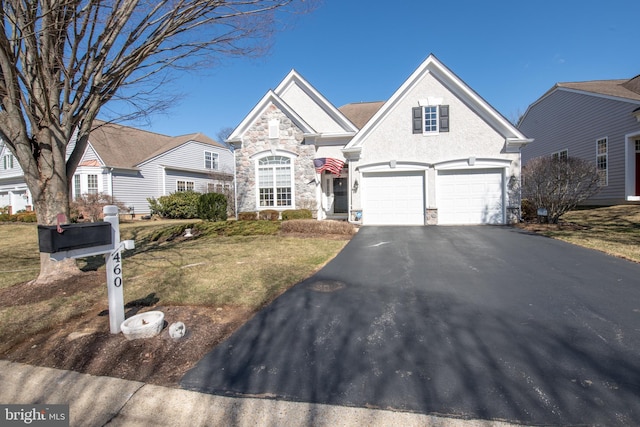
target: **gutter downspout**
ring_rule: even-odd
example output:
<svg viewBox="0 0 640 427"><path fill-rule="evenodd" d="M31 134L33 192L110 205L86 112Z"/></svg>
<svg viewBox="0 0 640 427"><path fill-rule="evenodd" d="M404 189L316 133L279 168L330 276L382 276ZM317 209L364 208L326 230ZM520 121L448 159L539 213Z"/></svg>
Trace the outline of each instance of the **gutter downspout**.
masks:
<svg viewBox="0 0 640 427"><path fill-rule="evenodd" d="M233 149L233 161L234 159L233 165L234 187L234 209L236 220L238 219L238 197L237 180L236 151L234 146L230 144L229 145L234 148Z"/></svg>

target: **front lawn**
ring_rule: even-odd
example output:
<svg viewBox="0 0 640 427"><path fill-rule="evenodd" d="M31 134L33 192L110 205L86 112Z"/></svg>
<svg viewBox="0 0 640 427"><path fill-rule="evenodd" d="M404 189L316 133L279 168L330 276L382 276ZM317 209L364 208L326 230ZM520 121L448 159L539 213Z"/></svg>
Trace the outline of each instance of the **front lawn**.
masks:
<svg viewBox="0 0 640 427"><path fill-rule="evenodd" d="M541 234L581 246L598 250L614 256L620 257L640 263L640 205L620 205L608 207L593 207L577 209L568 213L561 218L561 223L557 225L549 224L527 224L526 228Z"/></svg>

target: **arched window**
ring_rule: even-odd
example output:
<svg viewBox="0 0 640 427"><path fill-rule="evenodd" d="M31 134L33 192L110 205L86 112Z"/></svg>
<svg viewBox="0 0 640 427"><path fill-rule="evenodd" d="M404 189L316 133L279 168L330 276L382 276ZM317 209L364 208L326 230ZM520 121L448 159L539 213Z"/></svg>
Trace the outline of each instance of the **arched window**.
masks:
<svg viewBox="0 0 640 427"><path fill-rule="evenodd" d="M258 160L258 185L259 191L258 198L259 207L292 207L292 162L290 158L283 156L268 156Z"/></svg>

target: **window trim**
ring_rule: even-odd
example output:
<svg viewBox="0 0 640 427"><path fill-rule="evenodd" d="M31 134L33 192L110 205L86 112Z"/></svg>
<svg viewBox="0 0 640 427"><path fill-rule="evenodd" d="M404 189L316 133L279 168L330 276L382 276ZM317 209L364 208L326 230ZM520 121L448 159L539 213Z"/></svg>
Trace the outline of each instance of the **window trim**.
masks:
<svg viewBox="0 0 640 427"><path fill-rule="evenodd" d="M608 137L604 137L596 139L596 166L600 179L599 185L602 187L608 186ZM600 142L604 143L604 147L605 149L604 153L600 153ZM604 168L601 167L601 160L604 159ZM604 182L602 181L604 177ZM601 173L604 172L604 174Z"/></svg>
<svg viewBox="0 0 640 427"><path fill-rule="evenodd" d="M449 132L450 128L450 110L449 105L436 103L421 102L419 107L414 107L412 110L412 118L413 134L420 134L424 136L431 136ZM427 120L429 120L429 126L430 130L427 130ZM427 110L432 110L436 109L428 114L427 115Z"/></svg>
<svg viewBox="0 0 640 427"><path fill-rule="evenodd" d="M14 158L13 154L5 154L3 157L3 166L4 170L9 170L14 169Z"/></svg>
<svg viewBox="0 0 640 427"><path fill-rule="evenodd" d="M74 177L74 200L78 200L82 195L81 189L81 175L79 174L75 174Z"/></svg>
<svg viewBox="0 0 640 427"><path fill-rule="evenodd" d="M566 161L568 158L569 157L567 148L560 150L552 153L551 155L553 159L561 160Z"/></svg>
<svg viewBox="0 0 640 427"><path fill-rule="evenodd" d="M195 186L195 182L194 181L190 181L183 179L179 179L181 180L176 180L176 192L181 192L194 191ZM184 189L180 189L180 183L184 184Z"/></svg>
<svg viewBox="0 0 640 427"><path fill-rule="evenodd" d="M100 190L99 185L99 179L97 174L87 174L87 194L99 194ZM91 182L95 177L95 186L91 186L92 182Z"/></svg>
<svg viewBox="0 0 640 427"><path fill-rule="evenodd" d="M295 167L295 160L294 156L280 152L275 154L269 152L264 155L254 159L255 169L255 187L256 191L255 198L255 205L257 210L278 209L295 209L295 177L294 173ZM284 193L280 192L277 186L277 176L276 167L286 165L289 169L288 179L289 181L289 187L281 187L280 189L289 189L288 194L289 204L279 204L279 197ZM272 187L261 187L260 172L266 169L271 169L272 173ZM262 188L270 188L273 202L273 205L263 205L263 198L261 192ZM287 160L289 164L267 164L261 165L261 162L271 158L275 159L278 158Z"/></svg>
<svg viewBox="0 0 640 427"><path fill-rule="evenodd" d="M219 168L219 154L213 151L208 150L204 150L204 168L208 170L218 170ZM206 155L210 155L211 158L208 160ZM211 163L210 167L207 166L207 162Z"/></svg>
<svg viewBox="0 0 640 427"><path fill-rule="evenodd" d="M429 105L422 107L422 126L423 134L426 135L439 134L439 115L440 109L438 105ZM430 109L429 113L427 115L427 109ZM432 129L427 131L427 128Z"/></svg>

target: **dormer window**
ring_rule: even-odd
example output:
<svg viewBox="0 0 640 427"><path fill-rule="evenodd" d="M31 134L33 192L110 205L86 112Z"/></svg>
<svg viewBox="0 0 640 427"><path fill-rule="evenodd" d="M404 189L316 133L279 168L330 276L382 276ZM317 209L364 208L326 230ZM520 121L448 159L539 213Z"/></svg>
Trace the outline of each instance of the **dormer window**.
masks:
<svg viewBox="0 0 640 427"><path fill-rule="evenodd" d="M12 154L8 154L8 155L3 156L3 169L6 170L13 169L14 167L14 157Z"/></svg>

